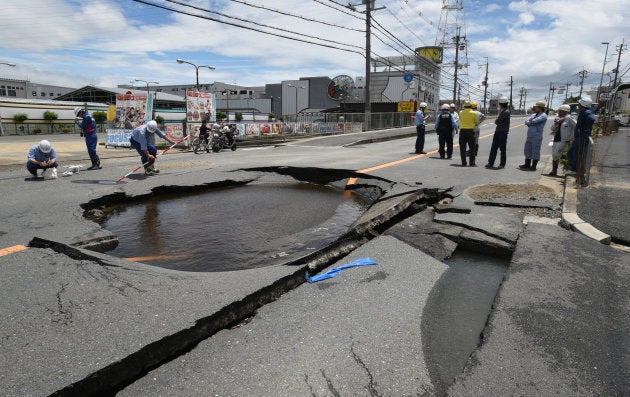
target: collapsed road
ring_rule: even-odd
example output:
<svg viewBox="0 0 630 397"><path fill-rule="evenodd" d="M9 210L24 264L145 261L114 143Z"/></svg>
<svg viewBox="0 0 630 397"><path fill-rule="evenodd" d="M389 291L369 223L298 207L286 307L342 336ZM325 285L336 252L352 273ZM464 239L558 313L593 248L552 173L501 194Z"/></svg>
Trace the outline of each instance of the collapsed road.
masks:
<svg viewBox="0 0 630 397"><path fill-rule="evenodd" d="M9 176L13 206L3 209L2 245L26 243L30 248L1 257L3 321L1 340L4 366L0 376L5 395L208 395L304 395L497 394L518 393L617 394L628 387L628 367L622 361L627 348L627 297L628 259L623 254L530 215L526 197L505 198L505 206L477 205L468 187L490 182L513 181L516 174L524 185L534 185L538 177L517 172L486 176L479 168L462 177L460 169L426 157L366 174L350 170L368 168L376 155L386 163L401 155L402 141L347 148L297 144L213 160L209 163L179 155L165 158L160 178L132 178L128 184L113 186L68 181L47 191L57 196L53 204L34 194L44 188ZM127 261L93 251L115 243L116 237L88 218L110 205L174 193L183 194L230 185L278 182L288 179L345 189L349 178L358 178L351 188L373 203L345 234L323 249L279 266L209 273L175 271ZM305 272L314 274L368 256L378 265L345 270L335 278L312 284L305 283ZM106 169L100 174L79 175L88 182L119 171ZM584 289L606 291L601 300L580 292ZM595 280L585 275L595 266L604 272ZM567 255L563 248L579 245L581 254ZM335 169L316 166L322 162L336 165ZM602 324L606 324L606 338L600 337ZM605 369L594 374L592 366Z"/></svg>

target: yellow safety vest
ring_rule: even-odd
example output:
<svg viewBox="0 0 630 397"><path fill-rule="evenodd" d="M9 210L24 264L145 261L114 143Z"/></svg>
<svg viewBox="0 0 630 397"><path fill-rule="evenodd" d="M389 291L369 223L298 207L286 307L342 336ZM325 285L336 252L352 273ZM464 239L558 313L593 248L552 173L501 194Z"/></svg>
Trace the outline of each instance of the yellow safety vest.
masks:
<svg viewBox="0 0 630 397"><path fill-rule="evenodd" d="M473 129L478 123L478 117L477 113L470 108L466 108L459 113L460 119L459 125L460 129Z"/></svg>

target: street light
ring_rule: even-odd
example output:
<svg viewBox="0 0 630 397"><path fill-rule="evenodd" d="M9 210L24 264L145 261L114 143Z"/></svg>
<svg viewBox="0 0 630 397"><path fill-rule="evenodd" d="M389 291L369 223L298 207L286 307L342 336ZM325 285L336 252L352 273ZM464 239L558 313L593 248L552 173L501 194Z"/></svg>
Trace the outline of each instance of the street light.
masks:
<svg viewBox="0 0 630 397"><path fill-rule="evenodd" d="M201 65L197 65L188 61L181 59L176 59L177 63L181 64L186 63L191 65L195 67L196 73L196 90L199 91L199 68L207 68L211 70L215 70L215 66Z"/></svg>
<svg viewBox="0 0 630 397"><path fill-rule="evenodd" d="M597 93L596 103L599 104L599 101L601 93L601 89L603 82L603 78L605 69L607 54L609 46L609 42L602 42L601 45L605 44L606 46L605 56L604 58L601 76L600 78L600 82Z"/></svg>
<svg viewBox="0 0 630 397"><path fill-rule="evenodd" d="M148 81L140 79L134 79L135 82L144 82L146 84L147 94L149 94L149 84L159 84L159 82L155 81Z"/></svg>
<svg viewBox="0 0 630 397"><path fill-rule="evenodd" d="M298 107L298 88L302 89L306 89L305 88L304 86L297 86L290 84L289 84L286 86L295 88L295 120L297 123Z"/></svg>

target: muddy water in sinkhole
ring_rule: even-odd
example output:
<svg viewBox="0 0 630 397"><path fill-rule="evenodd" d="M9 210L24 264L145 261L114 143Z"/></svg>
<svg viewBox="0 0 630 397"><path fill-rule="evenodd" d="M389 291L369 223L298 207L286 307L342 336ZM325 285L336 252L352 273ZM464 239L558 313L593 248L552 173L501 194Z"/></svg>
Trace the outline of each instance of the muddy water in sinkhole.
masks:
<svg viewBox="0 0 630 397"><path fill-rule="evenodd" d="M102 226L119 237L119 245L108 254L171 269L202 272L239 270L285 263L324 247L348 230L349 226L364 212L368 204L358 196L328 187L306 183L289 184L264 184L221 188L197 194L163 196L136 203L114 208Z"/></svg>

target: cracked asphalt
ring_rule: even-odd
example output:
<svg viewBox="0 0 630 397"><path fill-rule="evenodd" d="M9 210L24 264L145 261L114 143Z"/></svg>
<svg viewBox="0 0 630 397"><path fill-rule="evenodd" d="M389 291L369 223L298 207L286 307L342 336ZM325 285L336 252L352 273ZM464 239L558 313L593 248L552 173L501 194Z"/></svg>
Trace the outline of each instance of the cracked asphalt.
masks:
<svg viewBox="0 0 630 397"><path fill-rule="evenodd" d="M469 187L492 183L535 184L546 178L537 173L518 171L525 131L515 118L508 143L508 167L504 170L485 170L482 163L492 138L480 139L480 167L463 169L435 157L436 135L427 135L428 156L409 156L414 137L374 143L362 142L370 133L295 141L282 145L214 154L172 153L158 160L163 173L156 177L133 176L123 184L106 184L138 165L134 157L108 156L101 171L83 172L54 181L26 182L24 170L13 167L0 168L2 194L0 248L12 247L0 257L1 286L0 377L4 395L296 395L622 395L630 389L630 339L626 330L630 329L630 260L628 254L510 208L477 205L465 192ZM290 176L297 180L314 180L344 189L349 177L357 177L356 191L377 201L340 242L291 266L275 266L234 272L186 273L130 262L80 248L116 238L83 216L85 210L111 201L136 200L169 192L210 190L225 183L271 182ZM457 276L446 258L470 251L494 256L507 263L494 285L484 286L482 281L496 276ZM379 265L347 269L331 280L305 285L304 273L320 271L368 256ZM460 319L452 320L450 305L461 305L466 280L485 293ZM395 164L357 175L352 172L388 163ZM66 161L81 161L79 149L69 152ZM546 180L561 193L563 179ZM385 131L381 135L409 135L409 131ZM541 171L551 162L544 148ZM463 346L446 353L449 342Z"/></svg>

